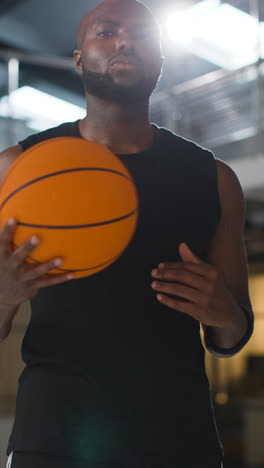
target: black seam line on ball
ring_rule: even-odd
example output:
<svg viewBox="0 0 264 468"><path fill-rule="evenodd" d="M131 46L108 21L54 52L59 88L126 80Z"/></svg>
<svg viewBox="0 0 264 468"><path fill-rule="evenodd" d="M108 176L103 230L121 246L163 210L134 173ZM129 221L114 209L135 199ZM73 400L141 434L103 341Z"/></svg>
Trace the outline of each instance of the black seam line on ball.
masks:
<svg viewBox="0 0 264 468"><path fill-rule="evenodd" d="M115 223L116 222L121 221L130 217L134 215L138 210L139 209L137 209L124 216L114 219L97 223L81 225L62 225L64 226L58 225L47 225L35 224L19 222L16 223L17 226L31 227L36 228L55 229L59 230L64 229L76 229L89 228L101 226Z"/></svg>
<svg viewBox="0 0 264 468"><path fill-rule="evenodd" d="M72 172L87 171L99 171L113 173L121 176L132 182L132 181L129 177L122 173L121 172L109 169L101 168L85 168L81 167L79 168L68 169L66 170L60 171L48 174L32 180L25 184L20 187L13 192L5 199L0 207L0 211L1 210L10 198L20 191L29 186L40 181L48 178L57 176L63 174Z"/></svg>

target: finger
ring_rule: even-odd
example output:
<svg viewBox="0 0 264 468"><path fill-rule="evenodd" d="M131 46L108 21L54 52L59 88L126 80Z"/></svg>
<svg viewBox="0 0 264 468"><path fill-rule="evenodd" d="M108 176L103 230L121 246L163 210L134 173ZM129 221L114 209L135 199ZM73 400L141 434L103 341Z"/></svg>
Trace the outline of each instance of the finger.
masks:
<svg viewBox="0 0 264 468"><path fill-rule="evenodd" d="M159 272L163 272L166 270L171 270L173 269L183 271L189 271L197 274L197 275L211 279L215 279L215 276L217 273L214 267L208 263L198 264L190 262L186 262L168 263L170 262L162 264L165 266L162 268L158 268Z"/></svg>
<svg viewBox="0 0 264 468"><path fill-rule="evenodd" d="M1 232L0 233L1 242L0 243L1 246L5 246L6 244L11 242L13 238L14 233L16 228L16 222L14 218L10 218L6 224L4 226Z"/></svg>
<svg viewBox="0 0 264 468"><path fill-rule="evenodd" d="M31 268L24 272L23 273L23 280L27 281L30 280L35 280L45 275L50 271L60 266L64 263L62 258L51 259L53 260L43 263L42 263L35 267Z"/></svg>
<svg viewBox="0 0 264 468"><path fill-rule="evenodd" d="M157 275L153 275L153 278L160 280L176 282L182 284L186 285L201 291L208 292L209 290L209 281L208 279L189 271L186 269L169 269L167 270L163 270L159 271Z"/></svg>
<svg viewBox="0 0 264 468"><path fill-rule="evenodd" d="M193 305L192 303L174 299L168 296L162 294L158 294L157 297L158 301L170 308L177 311L185 314L188 315L197 320L201 320L199 318L199 310L196 305Z"/></svg>
<svg viewBox="0 0 264 468"><path fill-rule="evenodd" d="M202 299L201 294L201 292L196 289L183 285L175 283L170 283L164 282L156 281L152 284L152 288L156 291L174 296L176 296L184 298L196 304L200 304Z"/></svg>
<svg viewBox="0 0 264 468"><path fill-rule="evenodd" d="M29 255L36 247L40 242L37 236L33 236L33 237L29 239L21 246L16 249L12 254L10 258L10 263L13 268L16 268L24 263L24 262Z"/></svg>
<svg viewBox="0 0 264 468"><path fill-rule="evenodd" d="M39 289L52 286L66 282L71 280L75 277L73 272L68 273L66 274L56 275L43 278L38 280L34 282L34 287L38 288Z"/></svg>

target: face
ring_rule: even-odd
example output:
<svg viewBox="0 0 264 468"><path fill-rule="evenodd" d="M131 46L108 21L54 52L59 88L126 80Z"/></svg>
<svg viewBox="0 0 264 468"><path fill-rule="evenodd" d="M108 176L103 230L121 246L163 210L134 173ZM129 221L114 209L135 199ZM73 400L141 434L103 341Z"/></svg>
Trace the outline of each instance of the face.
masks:
<svg viewBox="0 0 264 468"><path fill-rule="evenodd" d="M86 93L96 96L105 100L121 103L128 103L148 100L156 86L161 74L162 60L160 46L160 32L157 24L148 10L141 4L133 0L108 0L84 17L81 23L78 37L79 49L74 51L75 65L77 70L83 77Z"/></svg>

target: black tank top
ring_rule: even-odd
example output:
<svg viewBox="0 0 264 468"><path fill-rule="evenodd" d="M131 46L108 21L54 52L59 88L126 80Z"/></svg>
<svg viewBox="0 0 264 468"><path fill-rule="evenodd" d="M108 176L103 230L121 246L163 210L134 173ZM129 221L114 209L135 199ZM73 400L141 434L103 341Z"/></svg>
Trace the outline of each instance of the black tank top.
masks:
<svg viewBox="0 0 264 468"><path fill-rule="evenodd" d="M152 147L142 153L118 155L132 175L137 187L140 205L138 226L132 242L118 260L108 268L92 276L42 289L31 301L31 318L22 343L22 357L26 365L19 379L15 419L7 451L8 455L12 450L51 453L82 461L128 464L140 462L145 466L178 466L182 468L218 468L223 452L216 427L208 379L205 371L204 350L201 340L199 322L160 303L151 287L151 271L162 262L182 261L178 251L180 242L186 242L198 257L203 259L221 216L221 211L218 191L216 162L212 153L187 140L153 124L156 136ZM68 136L80 137L77 120L29 137L20 143L24 150L39 142L53 137Z"/></svg>

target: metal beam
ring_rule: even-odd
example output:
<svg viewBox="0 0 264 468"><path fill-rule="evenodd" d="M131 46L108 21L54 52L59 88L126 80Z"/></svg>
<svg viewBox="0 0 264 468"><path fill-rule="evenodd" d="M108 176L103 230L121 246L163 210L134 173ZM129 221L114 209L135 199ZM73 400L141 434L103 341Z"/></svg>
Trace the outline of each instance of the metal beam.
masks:
<svg viewBox="0 0 264 468"><path fill-rule="evenodd" d="M24 0L1 0L0 7L0 16L5 14L7 13L14 8L20 4L24 3L26 1Z"/></svg>
<svg viewBox="0 0 264 468"><path fill-rule="evenodd" d="M22 63L44 66L56 69L74 70L74 63L73 58L50 56L51 57L23 53L10 49L0 49L0 60L8 61L12 58L16 58Z"/></svg>

